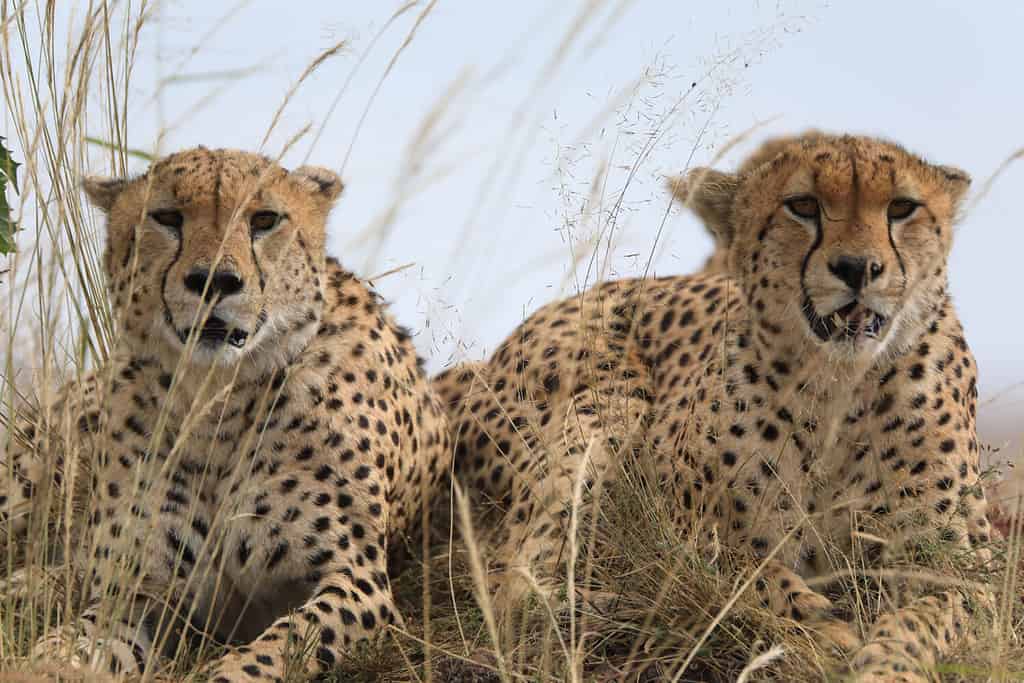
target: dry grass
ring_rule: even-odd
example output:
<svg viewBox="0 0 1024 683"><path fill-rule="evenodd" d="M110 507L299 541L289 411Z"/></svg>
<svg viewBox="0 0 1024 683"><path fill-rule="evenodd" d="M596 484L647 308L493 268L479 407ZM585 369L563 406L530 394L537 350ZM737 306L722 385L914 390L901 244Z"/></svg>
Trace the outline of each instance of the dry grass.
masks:
<svg viewBox="0 0 1024 683"><path fill-rule="evenodd" d="M595 507L575 507L566 582L554 604L539 599L517 614L500 614L490 603L483 583L491 522L458 496L437 501L426 538L409 538L397 554L406 557L392 585L408 628L356 648L333 677L339 681L499 680L504 681L690 681L819 680L832 662L790 623L765 611L745 588L755 569L723 548L701 547L667 522L666 502L644 479L641 468L627 468ZM88 464L75 450L76 415L48 409L65 383L104 363L116 336L99 261L100 228L82 205L77 185L84 169L101 156L105 166L123 174L128 168L129 99L139 36L154 10L147 1L114 11L104 3L76 6L73 21L50 4L0 0L0 76L10 135L24 163L18 220L35 231L20 236L18 253L9 260L13 284L3 290L0 325L4 337L2 414L40 410L53 428L52 454L62 453L67 464L61 485L41 493L29 540L0 537L0 680L31 680L38 676L79 675L60 664L30 661L30 645L49 628L69 623L82 607L79 576L65 549L76 545ZM653 116L620 183L612 183L611 159L602 161L581 195L568 180L562 186L566 242L573 267L563 286L580 289L609 274L609 259L626 206L624 192L649 154L698 95L695 88ZM1009 540L996 542L994 564L975 578L991 580L1000 597L999 621L982 626L991 636L982 648L965 649L949 664L943 680L1020 680L1024 675L1024 587L1021 580L1021 519L1008 500L996 521ZM383 244L398 206L433 182L415 174L444 131L443 110L468 92L464 75L458 76L427 115L407 158L407 183L397 190L394 205L363 237ZM510 174L518 173L531 140L529 103L524 101L514 119L510 149L498 158L481 187L477 211L482 211ZM597 21L596 3L587 3L538 77L532 93L542 90L586 25ZM878 591L870 577L858 573L834 599L858 620ZM641 85L660 84L655 69L625 89L580 135L581 144L613 109L642 105ZM170 680L194 674L199 658L213 653L182 649L158 677ZM420 11L416 27L434 8L407 3L380 29L405 12ZM2 430L1 454L23 436L10 428ZM380 78L382 83L415 33L415 26ZM320 62L315 62L298 78L282 109ZM712 60L708 78L725 59ZM703 102L709 121L716 105ZM560 161L572 165L573 148ZM90 135L110 144L90 145ZM474 211L464 231L480 216ZM453 257L452 268L467 266Z"/></svg>

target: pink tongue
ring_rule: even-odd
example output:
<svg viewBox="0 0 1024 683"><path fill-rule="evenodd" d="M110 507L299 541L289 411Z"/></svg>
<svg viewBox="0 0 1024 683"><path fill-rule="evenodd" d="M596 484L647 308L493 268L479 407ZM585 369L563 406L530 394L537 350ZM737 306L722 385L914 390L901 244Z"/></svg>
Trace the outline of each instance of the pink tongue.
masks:
<svg viewBox="0 0 1024 683"><path fill-rule="evenodd" d="M846 316L835 315L833 322L838 326L846 327L847 333L859 334L864 331L871 315L869 309L862 305L856 304Z"/></svg>
<svg viewBox="0 0 1024 683"><path fill-rule="evenodd" d="M846 325L850 328L859 330L862 325L866 320L867 316L867 310L862 306L856 306L846 318Z"/></svg>

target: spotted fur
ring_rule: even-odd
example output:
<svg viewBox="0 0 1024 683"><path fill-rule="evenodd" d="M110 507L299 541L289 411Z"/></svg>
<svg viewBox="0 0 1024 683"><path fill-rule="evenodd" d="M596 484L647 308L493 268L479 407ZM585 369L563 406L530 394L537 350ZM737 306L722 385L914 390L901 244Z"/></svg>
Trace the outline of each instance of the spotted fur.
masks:
<svg viewBox="0 0 1024 683"><path fill-rule="evenodd" d="M697 275L606 282L572 298L547 305L528 318L487 361L449 369L434 384L449 406L456 437L456 470L475 490L505 503L508 539L498 551L496 585L506 592L513 581L502 569L531 568L542 577L553 577L562 558L573 488L581 470L588 486L616 475L625 449L641 444L671 501L679 526L760 559L779 549L755 587L767 606L779 614L803 623L849 654L858 681L933 681L936 665L963 636L964 610L975 604L955 590L927 594L879 615L863 635L805 580L848 568L842 557L875 566L914 558L913 548L931 543L983 559L990 532L979 474L975 413L977 393L975 363L948 293L946 267L957 209L970 181L962 171L930 164L896 145L872 138L813 133L769 144L733 174L698 168L675 188L716 235L719 260Z"/></svg>
<svg viewBox="0 0 1024 683"><path fill-rule="evenodd" d="M408 333L394 322L373 290L324 254L326 216L343 186L334 172L306 167L289 172L265 157L238 151L196 148L156 161L145 175L132 179L88 179L84 189L108 218L104 263L119 334L112 358L88 379L89 393L76 415L93 474L87 479L89 514L78 560L92 602L77 625L41 640L35 651L47 659L60 656L125 673L150 672L188 633L209 635L233 647L207 671L213 681L283 680L288 659L305 643L310 656L297 659L301 671L328 671L352 644L402 620L393 604L387 568L388 544L408 530L448 469L450 447L445 417L422 372ZM22 422L23 443L6 453L0 478L0 515L15 534L24 533L31 519L22 513L53 469L47 424ZM62 395L85 395L71 386Z"/></svg>

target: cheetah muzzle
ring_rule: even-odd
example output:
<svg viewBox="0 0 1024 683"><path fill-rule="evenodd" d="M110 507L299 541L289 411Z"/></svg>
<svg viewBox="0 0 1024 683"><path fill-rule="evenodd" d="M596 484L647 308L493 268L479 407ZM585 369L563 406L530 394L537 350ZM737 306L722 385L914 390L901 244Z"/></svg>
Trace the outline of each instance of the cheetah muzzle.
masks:
<svg viewBox="0 0 1024 683"><path fill-rule="evenodd" d="M867 307L856 299L826 314L819 314L815 311L814 306L809 297L805 297L802 308L805 317L815 335L823 342L839 340L854 344L867 339L879 339L882 331L888 321L887 317Z"/></svg>
<svg viewBox="0 0 1024 683"><path fill-rule="evenodd" d="M258 322L252 333L246 330L230 325L221 317L214 315L209 316L203 325L196 330L191 327L176 331L182 345L186 344L191 336L195 335L198 344L212 350L226 344L236 349L243 349L250 338L255 336L259 332L266 320L266 312L261 312ZM172 324L169 317L168 324Z"/></svg>

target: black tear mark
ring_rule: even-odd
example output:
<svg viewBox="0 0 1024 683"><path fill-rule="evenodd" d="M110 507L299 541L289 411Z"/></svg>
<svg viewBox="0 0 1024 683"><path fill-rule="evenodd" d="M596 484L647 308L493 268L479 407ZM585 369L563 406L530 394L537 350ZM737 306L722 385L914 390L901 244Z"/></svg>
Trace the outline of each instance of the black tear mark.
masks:
<svg viewBox="0 0 1024 683"><path fill-rule="evenodd" d="M805 277L810 259L814 253L820 246L823 239L823 232L820 211L815 217L814 222L816 229L815 238L802 263L800 277L801 287L806 296Z"/></svg>
<svg viewBox="0 0 1024 683"><path fill-rule="evenodd" d="M161 279L161 299L164 310L164 317L165 321L176 336L180 336L174 324L173 318L166 297L166 285L169 272L179 260L183 249L183 238L177 241L176 251L174 256L162 274Z"/></svg>
<svg viewBox="0 0 1024 683"><path fill-rule="evenodd" d="M905 287L907 278L906 275L905 265L902 256L895 243L893 233L893 220L887 219L888 227L887 233L890 245L897 259L903 280L904 286Z"/></svg>
<svg viewBox="0 0 1024 683"><path fill-rule="evenodd" d="M806 290L805 278L810 259L823 241L823 232L821 220L821 212L818 212L814 220L816 228L816 232L814 241L804 258L801 266L800 279L801 290L804 298L805 305L809 304L811 300ZM807 319L806 310L803 318Z"/></svg>
<svg viewBox="0 0 1024 683"><path fill-rule="evenodd" d="M252 259L257 271L258 275L260 291L261 295L264 291L265 287L265 279L263 270L255 251L255 239L251 230L250 232L250 250Z"/></svg>

